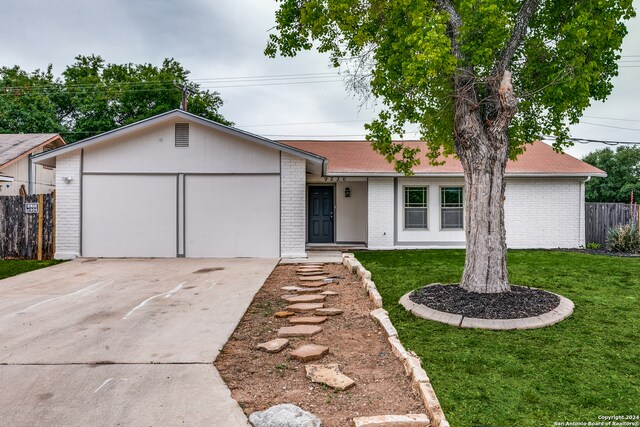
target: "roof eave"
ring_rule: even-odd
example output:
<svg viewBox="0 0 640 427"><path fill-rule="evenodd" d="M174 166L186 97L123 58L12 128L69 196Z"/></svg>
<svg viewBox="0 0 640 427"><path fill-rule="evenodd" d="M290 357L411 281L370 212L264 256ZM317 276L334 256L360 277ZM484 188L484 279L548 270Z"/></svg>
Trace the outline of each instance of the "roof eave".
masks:
<svg viewBox="0 0 640 427"><path fill-rule="evenodd" d="M65 142L63 138L59 134L55 134L50 138L46 140L34 147L24 152L18 156L11 160L1 165L0 164L0 168L5 168L15 163L40 148L48 144L53 143L57 148L65 146ZM36 155L32 156L35 160ZM46 151L52 151L54 149Z"/></svg>
<svg viewBox="0 0 640 427"><path fill-rule="evenodd" d="M522 173L518 172L510 173L508 172L504 175L508 178L531 177L531 178L540 177L540 178L544 177L569 178L573 177L577 178L596 177L607 177L606 173L589 173L585 172L577 173L572 172L566 173L552 172L554 173L541 173L537 172L531 173ZM325 173L326 176L369 177L406 177L403 174L395 172L364 172L342 171L333 171ZM409 177L464 177L464 174L460 172L424 172L420 173L416 173Z"/></svg>

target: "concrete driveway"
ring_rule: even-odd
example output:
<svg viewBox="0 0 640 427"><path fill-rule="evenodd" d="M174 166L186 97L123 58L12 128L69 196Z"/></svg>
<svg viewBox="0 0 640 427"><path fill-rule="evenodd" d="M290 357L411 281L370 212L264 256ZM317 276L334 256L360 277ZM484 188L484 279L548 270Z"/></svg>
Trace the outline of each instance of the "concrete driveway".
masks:
<svg viewBox="0 0 640 427"><path fill-rule="evenodd" d="M66 263L0 281L0 424L15 426L246 426L246 418L212 364L253 298L277 263L277 259L159 259L153 260L113 259L85 260Z"/></svg>

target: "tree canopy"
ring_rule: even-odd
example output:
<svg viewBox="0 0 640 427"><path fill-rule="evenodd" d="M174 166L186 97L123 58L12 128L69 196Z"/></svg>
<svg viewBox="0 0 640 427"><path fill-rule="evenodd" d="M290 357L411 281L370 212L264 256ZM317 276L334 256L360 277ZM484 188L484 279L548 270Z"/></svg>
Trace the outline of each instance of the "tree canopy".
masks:
<svg viewBox="0 0 640 427"><path fill-rule="evenodd" d="M522 146L544 135L555 135L558 150L567 145L568 125L577 122L592 100L604 100L612 90L611 80L617 73L618 50L627 31L623 21L635 15L631 0L588 0L577 2L565 0L446 0L424 1L396 0L280 0L280 7L276 14L277 32L271 35L265 54L289 56L314 48L330 54L332 63L352 76L351 87L379 99L383 109L377 119L367 126L373 145L391 161L396 160L397 171L410 174L418 155L391 142L392 133L402 134L406 123L419 123L421 137L430 143L429 157L434 161L439 151L454 154L455 75L467 74L478 95L477 107L485 121L493 119L496 107L489 94L497 70L509 68L512 78L513 89L518 101L518 109L509 126L510 158L522 152ZM402 151L403 155L399 161L396 154Z"/></svg>
<svg viewBox="0 0 640 427"><path fill-rule="evenodd" d="M182 92L174 86L174 82L186 82L190 72L174 59L165 59L160 67L149 64L108 64L99 55L86 56L77 56L74 64L67 66L60 77L53 77L51 64L45 72L39 70L29 73L16 66L11 68L5 67L0 68L0 132L8 133L29 132L60 132L69 143L180 107ZM188 111L223 124L231 124L218 112L223 103L218 93L200 89L196 83L187 83L189 90Z"/></svg>
<svg viewBox="0 0 640 427"><path fill-rule="evenodd" d="M631 192L634 192L636 203L640 198L640 148L636 147L619 147L616 151L606 148L592 152L585 156L582 160L605 171L609 175L605 178L593 178L586 183L585 192L585 199L589 202L609 202L630 203Z"/></svg>

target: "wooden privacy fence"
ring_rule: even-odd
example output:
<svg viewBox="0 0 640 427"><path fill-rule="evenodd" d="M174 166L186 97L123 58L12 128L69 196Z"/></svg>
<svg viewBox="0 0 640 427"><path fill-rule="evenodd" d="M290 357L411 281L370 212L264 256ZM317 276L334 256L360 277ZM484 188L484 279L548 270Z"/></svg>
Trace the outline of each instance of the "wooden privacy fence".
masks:
<svg viewBox="0 0 640 427"><path fill-rule="evenodd" d="M585 232L585 237L586 243L599 243L604 247L606 244L606 237L609 230L619 225L631 223L638 225L638 205L621 203L586 203Z"/></svg>
<svg viewBox="0 0 640 427"><path fill-rule="evenodd" d="M30 259L52 259L54 254L55 238L55 193L44 195L16 196L0 196L0 259L7 258Z"/></svg>

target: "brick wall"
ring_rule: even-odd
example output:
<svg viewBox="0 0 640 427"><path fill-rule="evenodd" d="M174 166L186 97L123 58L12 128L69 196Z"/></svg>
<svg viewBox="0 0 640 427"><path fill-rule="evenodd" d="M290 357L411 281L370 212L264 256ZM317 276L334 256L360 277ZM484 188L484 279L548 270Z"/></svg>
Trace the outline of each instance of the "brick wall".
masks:
<svg viewBox="0 0 640 427"><path fill-rule="evenodd" d="M507 239L507 243L510 248L574 248L584 244L584 206L583 185L581 180L559 179L541 179L508 179L506 189L505 212L505 220Z"/></svg>
<svg viewBox="0 0 640 427"><path fill-rule="evenodd" d="M393 178L369 178L368 183L368 248L373 249L391 249L394 245L394 183Z"/></svg>
<svg viewBox="0 0 640 427"><path fill-rule="evenodd" d="M306 197L306 164L305 160L282 152L281 160L281 257L286 258L295 258L306 257L305 245L306 237L305 203Z"/></svg>
<svg viewBox="0 0 640 427"><path fill-rule="evenodd" d="M80 152L76 151L68 154L57 157L56 162L56 238L55 259L72 259L80 256ZM68 184L65 180L65 177L71 177L72 181Z"/></svg>

